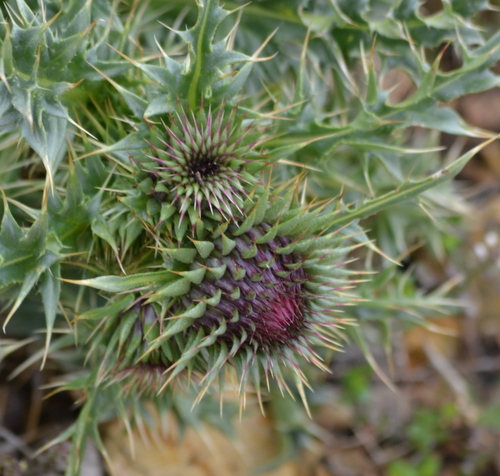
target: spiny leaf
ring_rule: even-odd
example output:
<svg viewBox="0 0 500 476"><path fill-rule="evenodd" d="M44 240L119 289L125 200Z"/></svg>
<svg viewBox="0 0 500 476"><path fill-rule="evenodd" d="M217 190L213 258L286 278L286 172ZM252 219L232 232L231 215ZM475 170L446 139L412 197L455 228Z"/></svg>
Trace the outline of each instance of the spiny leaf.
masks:
<svg viewBox="0 0 500 476"><path fill-rule="evenodd" d="M40 292L42 296L42 301L44 306L46 325L46 336L45 353L42 362L42 368L44 366L48 352L54 324L57 312L61 291L60 270L60 263L56 261L48 270L43 273L40 283Z"/></svg>
<svg viewBox="0 0 500 476"><path fill-rule="evenodd" d="M92 287L93 288L109 292L123 292L135 289L139 289L153 285L157 287L164 283L176 278L175 274L170 271L156 271L158 272L145 273L141 273L133 275L120 277L121 276L103 276L89 279L77 280L64 279L63 281L79 285Z"/></svg>
<svg viewBox="0 0 500 476"><path fill-rule="evenodd" d="M4 322L4 328L42 274L48 270L61 257L58 253L60 246L58 242L54 240L52 235L47 234L48 223L47 214L42 212L39 217L26 233L21 229L12 216L5 200L4 202L5 208L0 230L0 288L17 283L22 283L14 304Z"/></svg>
<svg viewBox="0 0 500 476"><path fill-rule="evenodd" d="M133 295L129 294L122 298L106 306L96 309L92 309L78 316L76 320L100 320L106 318L110 318L117 315L125 309L129 307L133 303L134 299Z"/></svg>
<svg viewBox="0 0 500 476"><path fill-rule="evenodd" d="M330 226L340 226L351 222L356 219L368 217L392 205L413 199L423 192L457 175L467 162L482 149L500 136L496 136L469 151L454 161L453 163L428 177L419 181L408 181L396 189L380 197L368 201L354 209L343 211L338 213L338 217L332 219Z"/></svg>
<svg viewBox="0 0 500 476"><path fill-rule="evenodd" d="M181 35L186 42L191 45L191 50L193 58L192 63L192 67L188 75L190 85L187 95L188 104L190 105L191 110L196 110L203 91L199 85L203 75L210 74L211 70L207 70L206 64L212 51L212 42L217 28L221 21L226 17L228 13L218 6L218 0L204 0L204 2L200 7L198 19L194 27Z"/></svg>

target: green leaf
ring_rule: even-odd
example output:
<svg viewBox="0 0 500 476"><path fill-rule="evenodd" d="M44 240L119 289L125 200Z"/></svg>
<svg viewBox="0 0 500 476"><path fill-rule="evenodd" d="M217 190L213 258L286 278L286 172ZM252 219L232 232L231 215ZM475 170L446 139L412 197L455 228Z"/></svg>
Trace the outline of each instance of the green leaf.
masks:
<svg viewBox="0 0 500 476"><path fill-rule="evenodd" d="M14 313L34 286L40 276L60 258L59 252L60 244L54 239L52 235L47 233L48 221L46 213L41 213L35 222L26 233L20 228L14 219L5 200L4 205L5 210L0 229L0 288L13 284L22 283L16 298L14 304L4 322L4 328Z"/></svg>
<svg viewBox="0 0 500 476"><path fill-rule="evenodd" d="M28 338L21 340L16 340L0 339L0 363L10 354L16 351L26 345L37 340L36 336L35 337Z"/></svg>
<svg viewBox="0 0 500 476"><path fill-rule="evenodd" d="M403 111L397 112L388 116L388 120L399 121L406 127L410 125L437 130L451 134L468 136L473 137L484 137L484 132L467 124L453 109L446 107L440 107L431 99L427 99Z"/></svg>
<svg viewBox="0 0 500 476"><path fill-rule="evenodd" d="M168 324L164 333L162 333L158 339L158 342L163 341L178 333L183 331L190 327L196 318L184 317L186 318L180 318L172 320Z"/></svg>
<svg viewBox="0 0 500 476"><path fill-rule="evenodd" d="M67 120L47 113L47 104L42 100L35 101L26 111L27 116L22 125L22 133L24 138L40 157L47 171L47 176L50 186L53 182L53 178L65 151L65 145L67 124Z"/></svg>
<svg viewBox="0 0 500 476"><path fill-rule="evenodd" d="M118 248L115 240L109 228L108 223L106 223L104 219L101 215L97 215L95 219L91 222L91 228L94 234L98 236L108 243L116 254L118 254Z"/></svg>
<svg viewBox="0 0 500 476"><path fill-rule="evenodd" d="M42 255L45 249L47 229L47 220L45 215L36 221L27 233L20 228L12 216L9 209L5 204L5 209L0 230L0 288L10 284L22 282L27 272L34 267L35 264Z"/></svg>
<svg viewBox="0 0 500 476"><path fill-rule="evenodd" d="M44 357L44 363L49 347L53 328L56 317L61 291L60 270L60 263L56 262L47 270L42 275L40 285L40 291L44 308L46 324L46 351Z"/></svg>
<svg viewBox="0 0 500 476"><path fill-rule="evenodd" d="M31 291L38 279L40 274L36 271L32 270L25 273L24 279L18 292L16 298L12 307L4 322L3 327L4 332L7 325L13 315L22 303L30 291Z"/></svg>
<svg viewBox="0 0 500 476"><path fill-rule="evenodd" d="M84 200L84 196L81 185L81 181L73 168L69 174L66 190L66 196L64 202L59 198L57 190L49 194L49 202L48 209L50 228L63 243L68 246L76 247L76 241L82 238L82 233L85 228L90 227L90 211L88 205Z"/></svg>
<svg viewBox="0 0 500 476"><path fill-rule="evenodd" d="M453 0L452 5L453 10L465 18L471 18L474 14L485 10L492 9L488 0Z"/></svg>
<svg viewBox="0 0 500 476"><path fill-rule="evenodd" d="M218 0L205 0L203 4L200 4L198 18L194 27L186 32L181 34L182 38L190 45L192 66L189 73L186 75L189 80L189 88L187 96L188 103L192 111L197 110L199 102L204 91L200 86L202 75L210 74L211 70L207 66L208 59L212 51L212 43L217 27L228 14L228 13L218 6Z"/></svg>
<svg viewBox="0 0 500 476"><path fill-rule="evenodd" d="M64 281L79 285L92 287L93 288L109 292L122 292L149 287L162 284L176 278L176 275L169 271L158 271L156 272L135 274L135 275L119 277L120 276L103 276L95 278L79 280L72 280L66 279Z"/></svg>
<svg viewBox="0 0 500 476"><path fill-rule="evenodd" d="M425 191L445 181L449 180L458 174L469 160L481 150L498 137L494 137L471 150L457 159L451 164L430 176L424 179L417 181L408 181L396 189L375 199L369 200L354 209L348 209L336 214L337 216L332 218L330 225L336 227L347 224L356 219L364 218L374 214L392 205L413 199Z"/></svg>
<svg viewBox="0 0 500 476"><path fill-rule="evenodd" d="M168 57L167 55L163 55L165 63L165 67L163 67L152 65L144 65L138 64L138 67L147 75L152 79L162 85L169 94L171 99L176 97L180 88L179 86L179 82L182 77L182 65ZM159 104L164 104L168 103L167 96L162 95L158 98ZM153 100L153 102L148 108L145 114L148 117L153 114L150 112L149 108L155 109L154 104L156 100Z"/></svg>
<svg viewBox="0 0 500 476"><path fill-rule="evenodd" d="M100 320L106 318L111 318L116 316L126 309L134 302L134 297L131 293L103 307L96 309L92 309L80 315L75 319L80 320Z"/></svg>

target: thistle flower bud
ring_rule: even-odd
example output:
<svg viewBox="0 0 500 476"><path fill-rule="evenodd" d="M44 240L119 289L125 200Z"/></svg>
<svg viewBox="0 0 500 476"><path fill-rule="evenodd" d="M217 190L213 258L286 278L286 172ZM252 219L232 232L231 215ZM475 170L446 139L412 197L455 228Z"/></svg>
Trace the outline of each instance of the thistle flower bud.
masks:
<svg viewBox="0 0 500 476"><path fill-rule="evenodd" d="M164 386L185 369L200 372L203 394L228 363L236 369L242 391L250 373L256 387L260 385L259 375L262 370L267 381L273 376L282 388L287 388L284 370L292 371L298 384L307 381L299 365L299 356L326 370L321 358L313 349L314 344L337 349L338 327L349 320L338 319L336 306L345 304L346 270L342 268L346 250L335 247L342 238L335 233L323 236L302 236L290 230L300 227L300 219L311 224L313 217L297 210L288 215L288 220L271 222L264 221L247 229L231 224L223 231L219 228L210 241L194 242L197 252L196 258L177 283L187 280L189 284L184 290L174 289L172 284L152 294L149 301L164 302L165 294L175 294L170 302L164 330L142 357L147 356L161 345L174 342L180 356L169 369L170 375Z"/></svg>
<svg viewBox="0 0 500 476"><path fill-rule="evenodd" d="M340 329L351 321L340 317L340 308L353 300L345 291L356 281L349 280L350 271L345 268L347 253L354 248L345 244L342 230L323 232L332 216L319 210L306 210L286 199L269 198L267 190L252 201L245 201L245 220L240 223L228 222L214 224L203 240L187 239L178 247L157 247L166 261L165 270L123 277L101 277L81 283L108 291L133 291L136 297L124 302L114 323L103 327L103 332L110 336L103 365L116 376L124 376L128 372L161 371L161 377L140 377L140 385L150 385L161 393L171 381L193 383L200 385L200 399L218 377L222 383L226 368L234 368L240 383L240 391L244 394L249 378L258 390L263 376L268 385L272 377L282 389L288 389L287 376L291 376L300 389L307 380L300 366L300 360L304 359L324 370L328 370L314 347L321 346L338 350Z"/></svg>
<svg viewBox="0 0 500 476"><path fill-rule="evenodd" d="M135 158L140 173L133 179L138 182L138 193L132 193L123 201L138 213L149 217L149 221L156 227L163 225L173 227L179 239L183 238L187 226L184 222L186 215L191 224L193 236L202 219L234 220L242 218L244 202L248 196L246 191L256 185L255 172L264 165L254 150L258 142L253 122L244 120L236 107L225 112L225 104L221 105L214 114L211 109L188 113L179 105L178 110L172 113L167 124L163 123L164 131L154 127L150 144L152 154ZM145 203L144 194L151 200Z"/></svg>

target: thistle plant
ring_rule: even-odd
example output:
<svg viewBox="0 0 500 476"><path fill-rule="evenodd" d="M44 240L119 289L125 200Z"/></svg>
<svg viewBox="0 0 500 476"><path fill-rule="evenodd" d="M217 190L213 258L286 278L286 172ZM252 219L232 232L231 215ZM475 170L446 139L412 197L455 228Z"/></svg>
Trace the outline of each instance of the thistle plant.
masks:
<svg viewBox="0 0 500 476"><path fill-rule="evenodd" d="M425 236L433 253L443 257L442 237L457 218L456 194L448 181L494 136L466 124L446 103L464 94L481 91L500 84L491 67L498 61L500 34L488 37L473 25L474 14L489 7L474 1L469 8L445 2L443 12L427 17L419 2L264 2L239 8L236 1L224 7L216 0L186 2L117 4L108 0L39 2L36 6L20 0L3 2L0 12L0 177L3 216L0 231L0 292L6 311L1 359L25 344L36 347L32 356L15 374L35 362L51 361L60 371L57 391L80 391L80 417L55 441L73 440L67 475L78 475L85 441L90 436L106 458L98 424L113 414L140 426L150 402L163 412L174 411L182 424L189 419L179 409L179 398L191 401L196 422L212 419L212 401L234 386L243 410L247 394L255 394L263 411L277 389L307 403L307 393L318 385L315 368L328 373L330 360L346 341L355 341L376 368L363 331L374 322L389 328L403 321L423 322L428 309L443 309L455 303L441 289L425 296L412 277L398 272L397 260ZM486 139L482 145L442 165L435 131ZM396 104L381 86L382 79L395 67L410 75L414 91ZM461 55L462 65L448 73L440 69L445 44ZM430 216L433 212L443 217L437 227ZM430 130L423 141L414 128ZM44 342L39 342L38 328L44 329Z"/></svg>

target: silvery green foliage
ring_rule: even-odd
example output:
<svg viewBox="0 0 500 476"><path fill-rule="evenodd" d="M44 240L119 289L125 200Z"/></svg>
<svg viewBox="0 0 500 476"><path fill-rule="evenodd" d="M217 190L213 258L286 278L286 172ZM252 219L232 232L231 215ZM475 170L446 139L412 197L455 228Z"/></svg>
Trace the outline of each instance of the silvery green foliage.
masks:
<svg viewBox="0 0 500 476"><path fill-rule="evenodd" d="M217 0L123 4L106 0L33 2L5 1L0 8L0 183L3 201L0 234L0 297L10 306L3 324L10 339L1 342L0 359L35 338L32 362L53 358L67 376L61 390L79 390L87 396L78 419L58 440L73 438L68 475L78 475L83 445L89 435L104 453L97 424L114 413L135 423L142 421L144 401L152 401L161 411L174 410L182 423L196 424L205 419L215 421L210 392L216 383L223 389L226 371L235 371L241 396L253 386L259 396L275 385L305 399L305 385L315 386L307 360L324 369L324 353L315 344L336 348L345 334L351 335L370 358L363 332L365 322L381 321L387 326L454 303L439 290L425 296L410 274L401 274L392 263L372 258L379 249L394 259L424 237L434 254L443 257L442 237L461 209L449 181L480 148L443 165L435 147L438 132L486 139L491 135L468 125L446 104L457 97L495 87L500 81L490 68L498 61L500 34L488 35L473 24L478 12L489 9L488 2L443 2L443 11L429 17L418 1L259 1L238 10L241 1L220 6ZM406 98L395 104L380 83L394 67L410 76L414 88ZM362 267L348 264L355 255L363 258L365 270L379 272L368 282L356 275ZM461 60L450 72L441 68L445 46ZM416 127L427 130L424 148L413 132ZM194 417L184 406L198 403L204 398ZM354 317L362 324L339 332ZM45 329L45 342L39 342L38 328ZM435 226L428 213L436 215L440 226Z"/></svg>
<svg viewBox="0 0 500 476"><path fill-rule="evenodd" d="M101 42L107 39L109 33L96 25L95 17L102 19L102 15L112 14L111 7L104 2L43 2L40 9L32 10L24 0L4 3L5 13L0 11L0 79L0 127L5 131L20 131L22 136L41 159L45 167L49 182L61 163L66 150L66 135L69 124L77 125L61 100L63 95L95 72L92 66L97 67L111 75L128 68L127 64L110 61L109 52L102 53Z"/></svg>

